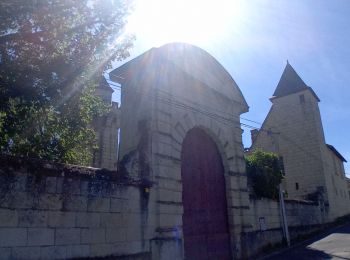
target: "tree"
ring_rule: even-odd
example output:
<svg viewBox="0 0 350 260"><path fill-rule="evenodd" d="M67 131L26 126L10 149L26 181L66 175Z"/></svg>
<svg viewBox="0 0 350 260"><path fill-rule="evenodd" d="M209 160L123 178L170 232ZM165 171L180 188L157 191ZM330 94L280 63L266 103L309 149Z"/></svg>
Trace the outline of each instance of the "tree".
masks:
<svg viewBox="0 0 350 260"><path fill-rule="evenodd" d="M94 89L98 84L103 72L111 66L111 60L121 60L129 56L128 50L132 47L133 37L124 35L124 29L131 6L131 2L126 0L28 0L22 1L2 0L0 6L0 153L25 156L70 163L87 164L91 161L92 149L96 145L94 132L90 127L92 118L105 112L106 108L94 94Z"/></svg>
<svg viewBox="0 0 350 260"><path fill-rule="evenodd" d="M281 182L283 178L282 169L281 164L279 158L276 154L272 153L264 152L260 150L255 150L249 155L245 156L246 164L246 168L249 181L253 189L254 193L257 197L264 197L274 199L278 199L279 193L278 186Z"/></svg>

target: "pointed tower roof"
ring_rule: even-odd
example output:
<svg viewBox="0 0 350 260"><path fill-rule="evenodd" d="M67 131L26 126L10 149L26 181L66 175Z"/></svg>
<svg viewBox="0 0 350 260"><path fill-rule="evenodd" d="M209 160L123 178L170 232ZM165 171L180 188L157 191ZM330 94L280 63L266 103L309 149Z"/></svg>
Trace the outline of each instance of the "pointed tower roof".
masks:
<svg viewBox="0 0 350 260"><path fill-rule="evenodd" d="M280 97L295 93L309 88L300 77L289 63L287 60L287 64L283 72L279 82L277 86L273 95L275 97Z"/></svg>

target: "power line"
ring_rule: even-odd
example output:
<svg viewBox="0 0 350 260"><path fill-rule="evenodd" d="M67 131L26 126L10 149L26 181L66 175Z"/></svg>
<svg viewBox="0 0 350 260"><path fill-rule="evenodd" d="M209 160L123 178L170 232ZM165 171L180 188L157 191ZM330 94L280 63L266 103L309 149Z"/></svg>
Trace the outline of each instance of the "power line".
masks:
<svg viewBox="0 0 350 260"><path fill-rule="evenodd" d="M158 91L163 93L168 97L160 97L158 93L152 93L154 92L146 93L145 91L133 89L133 91L155 98L161 102L167 104L172 105L180 109L189 110L193 112L199 113L226 125L229 126L233 126L230 124L236 124L237 122L233 120L234 115L224 111L217 110L207 106L204 106L195 102L187 100L189 104L190 103L196 105L196 108L180 101L180 97L161 89L155 89ZM243 127L244 127L265 132L272 134L277 134L288 142L292 144L304 153L309 155L318 161L322 163L326 163L326 165L331 166L326 162L321 161L318 157L306 150L298 144L293 140L283 134L279 132L275 132L254 126L244 123L238 123ZM257 124L262 125L262 123L246 118L240 117L240 119L253 123ZM119 90L121 90L121 86L116 84L112 81L108 80L110 84ZM229 116L229 118L221 115L221 114L225 114ZM210 110L213 110L220 113L218 114ZM279 128L275 126L271 126L271 128ZM187 98L181 98L186 99Z"/></svg>
<svg viewBox="0 0 350 260"><path fill-rule="evenodd" d="M205 111L210 113L217 112L221 114L225 114L230 117L235 117L235 115L231 114L231 113L212 108L212 107L202 105L192 101L187 100L188 102L193 104L197 107L201 107L201 109ZM156 90L160 92L162 92L166 95L167 95L172 98L171 99L169 98L169 102L171 100L183 105L187 105L179 100L180 97L161 89L157 88ZM109 84L116 88L112 88L114 89L121 90L121 86L116 84L112 81L111 80L107 80ZM262 125L262 124L256 121L242 117L239 118L242 119L242 120L257 124ZM259 129L256 127L241 123L241 125L254 129ZM147 93L143 91L143 94L150 95L150 93ZM139 92L142 90L137 90L133 89L133 91L137 91ZM222 117L221 115L217 114L214 115ZM180 98L186 100L186 98L182 97ZM155 96L154 94L153 97ZM164 97L167 98L168 98L168 97ZM211 110L212 110L214 111L210 111Z"/></svg>
<svg viewBox="0 0 350 260"><path fill-rule="evenodd" d="M145 91L132 89L133 91L155 98L161 102L166 103L164 104L172 105L179 109L183 109L202 114L223 124L232 127L236 122L232 119L236 116L227 112L218 110L211 107L202 105L192 101L187 100L187 102L196 105L196 108L180 101L180 97L173 95L173 94L161 89L154 89L165 94L168 97L160 97L158 93L146 93ZM270 130L268 130L240 122L239 124L243 127L250 129L255 130L266 132L272 134L278 134L282 138L289 142L306 154L307 154L321 163L324 163L331 168L333 168L327 162L322 160L313 154L306 150L290 138L279 132L273 132ZM109 84L113 86L113 89L121 91L121 86L117 84L110 80L107 80ZM242 117L239 119L249 122L262 126L262 123L249 119ZM221 115L223 114L227 115L229 118ZM271 126L272 128L276 128L275 126ZM187 99L185 98L181 97L181 99ZM219 113L218 115L215 111Z"/></svg>
<svg viewBox="0 0 350 260"><path fill-rule="evenodd" d="M167 104L176 106L176 107L185 109L190 110L194 112L200 113L227 125L232 126L227 123L236 123L233 119L224 117L222 115L216 114L210 111L206 110L202 110L198 108L190 106L182 102L177 100L174 95L161 89L160 91L173 98L166 97L167 99L159 97L159 96L153 93L147 93L143 91L133 89L145 95L157 98L157 100ZM285 136L281 133L274 132L261 128L256 127L245 123L240 123L241 126L254 130L258 130L272 134L279 134L283 138L289 142L293 144L302 151L309 154L316 159L319 160L316 156L310 153L297 144L297 143ZM263 125L256 121L240 117L241 119L258 124ZM234 115L219 110L215 110L220 112L234 117ZM114 85L120 89L121 89L121 86ZM271 126L272 128L276 128L275 126ZM196 104L195 101L191 103Z"/></svg>
<svg viewBox="0 0 350 260"><path fill-rule="evenodd" d="M222 123L226 123L227 126L229 122L230 123L236 123L233 119L229 118L227 118L219 114L214 113L210 111L196 107L194 107L180 101L176 100L172 94L168 93L166 94L173 98L159 96L159 93L154 93L150 92L150 93L140 90L134 89L132 91L141 93L142 94L150 97L155 98L161 102L171 105L175 106L177 108L188 110L199 113L205 115ZM115 84L111 84L117 88L121 89L121 87Z"/></svg>

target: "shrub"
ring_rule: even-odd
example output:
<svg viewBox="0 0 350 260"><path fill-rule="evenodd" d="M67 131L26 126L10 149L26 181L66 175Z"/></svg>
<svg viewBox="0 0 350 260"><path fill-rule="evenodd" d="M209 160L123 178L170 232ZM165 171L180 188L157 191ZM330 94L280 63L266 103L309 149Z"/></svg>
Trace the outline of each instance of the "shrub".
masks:
<svg viewBox="0 0 350 260"><path fill-rule="evenodd" d="M257 150L248 155L245 157L246 163L246 168L248 177L248 181L252 187L255 196L260 198L263 197L273 199L278 199L279 193L278 186L281 182L283 178L282 169L279 158L276 154L262 151L261 150Z"/></svg>

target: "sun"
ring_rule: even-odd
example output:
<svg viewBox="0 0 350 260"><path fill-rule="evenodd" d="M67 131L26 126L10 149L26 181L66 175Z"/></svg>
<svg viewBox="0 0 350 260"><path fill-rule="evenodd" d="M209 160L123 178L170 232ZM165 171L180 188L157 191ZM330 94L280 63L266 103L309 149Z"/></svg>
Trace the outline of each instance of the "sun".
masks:
<svg viewBox="0 0 350 260"><path fill-rule="evenodd" d="M135 34L137 38L154 43L154 45L160 45L169 42L180 41L195 44L202 44L211 41L220 39L226 33L227 33L232 25L238 26L237 22L242 14L240 0L218 0L214 1L202 0L138 0L135 5L135 9L129 18L126 32Z"/></svg>

